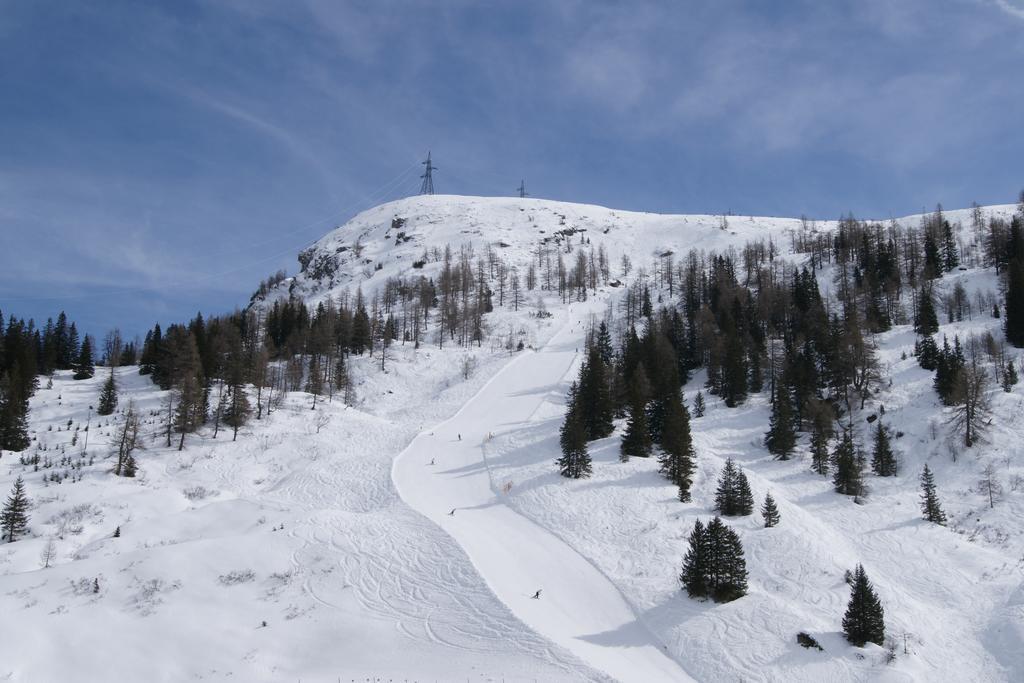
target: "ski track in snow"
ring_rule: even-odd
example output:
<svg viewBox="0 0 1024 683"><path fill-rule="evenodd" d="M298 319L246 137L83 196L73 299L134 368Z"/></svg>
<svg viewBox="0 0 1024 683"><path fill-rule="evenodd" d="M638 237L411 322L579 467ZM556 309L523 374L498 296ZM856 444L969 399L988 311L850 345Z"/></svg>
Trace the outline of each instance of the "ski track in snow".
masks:
<svg viewBox="0 0 1024 683"><path fill-rule="evenodd" d="M552 378L564 378L575 366L585 333L585 320L571 309L565 327L541 350L522 355L497 373L454 417L417 436L395 461L392 476L403 501L445 529L464 549L488 585L519 619L536 631L619 680L645 682L692 680L658 641L617 588L596 566L551 532L505 505L491 480L484 453L485 441L529 424L550 395ZM531 598L535 589L543 590L539 601Z"/></svg>

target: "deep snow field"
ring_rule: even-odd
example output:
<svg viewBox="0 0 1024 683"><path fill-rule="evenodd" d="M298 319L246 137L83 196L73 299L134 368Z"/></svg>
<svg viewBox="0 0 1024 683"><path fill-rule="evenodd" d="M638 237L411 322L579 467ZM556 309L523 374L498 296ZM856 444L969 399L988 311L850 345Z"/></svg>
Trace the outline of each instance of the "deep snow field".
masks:
<svg viewBox="0 0 1024 683"><path fill-rule="evenodd" d="M865 475L871 492L862 506L832 491L831 480L810 472L804 436L796 459L779 463L761 445L770 410L764 393L731 410L707 393L707 415L692 422L698 464L691 503L681 504L653 458L618 462L619 434L592 444L593 478L569 481L557 474L558 431L588 326L614 304L622 289L607 286L587 301L564 306L555 294L544 297L551 318L532 318L537 292L518 313L500 309L488 316L492 339L480 348L393 346L386 374L371 357L352 361L358 396L355 408L292 392L277 411L245 426L234 443L229 432L191 434L181 452L155 438L162 392L132 367L118 369L121 409L132 399L147 417L139 478L113 477L108 447L120 413L105 419L90 413L108 369L81 383L61 372L32 399L31 426L48 468L24 467L10 451L0 457L0 496L23 474L31 500L31 536L0 548L0 680L474 681L649 680L750 681L1014 681L1024 679L1024 467L1024 388L992 392L994 419L987 444L952 450L948 416L911 353L915 334L904 324L878 337L880 360L891 382L857 417L867 442L866 416L885 406L885 421L904 434L893 441L902 469L894 479ZM479 254L488 244L524 272L538 240L570 227L608 250L613 275L628 283L660 253L741 248L745 240L771 236L786 259L798 220L709 216L660 216L538 200L437 197L406 199L367 211L316 243L306 262L321 265L283 283L267 300L292 292L314 302L359 284L368 295L388 276L418 272L436 276L438 262L411 269L422 253L472 243ZM745 468L758 503L770 489L783 515L779 527L764 530L759 514L728 520L742 537L749 573L750 594L724 606L687 599L676 579L693 520L710 518L718 472L728 456ZM893 662L883 647L851 648L839 633L849 590L842 573L863 562L885 607L887 632L898 644ZM920 520L918 474L926 461L933 471L950 526L939 528ZM968 268L940 281L944 292L960 279L969 292L997 290L992 271ZM982 468L996 461L1005 493L992 510L976 486ZM976 310L972 321L941 324L942 335L999 329L999 320ZM825 651L805 650L795 642L799 630L815 636ZM42 569L40 555L50 537L58 549L53 566ZM968 211L953 212L962 240L970 241ZM528 347L512 354L503 348L509 333ZM698 372L684 389L689 402L704 380ZM468 354L479 363L468 380L461 371ZM631 258L634 275L621 277L621 255ZM986 215L1013 212L1007 207L986 207ZM62 484L43 481L68 470Z"/></svg>

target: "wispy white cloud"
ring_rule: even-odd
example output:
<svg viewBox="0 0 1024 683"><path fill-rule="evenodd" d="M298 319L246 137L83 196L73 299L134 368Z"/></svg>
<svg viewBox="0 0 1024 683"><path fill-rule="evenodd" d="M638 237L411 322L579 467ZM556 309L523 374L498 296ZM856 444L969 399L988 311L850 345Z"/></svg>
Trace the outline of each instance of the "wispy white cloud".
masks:
<svg viewBox="0 0 1024 683"><path fill-rule="evenodd" d="M1020 19L1024 19L1024 1L1020 0L992 0L996 6L1012 16Z"/></svg>

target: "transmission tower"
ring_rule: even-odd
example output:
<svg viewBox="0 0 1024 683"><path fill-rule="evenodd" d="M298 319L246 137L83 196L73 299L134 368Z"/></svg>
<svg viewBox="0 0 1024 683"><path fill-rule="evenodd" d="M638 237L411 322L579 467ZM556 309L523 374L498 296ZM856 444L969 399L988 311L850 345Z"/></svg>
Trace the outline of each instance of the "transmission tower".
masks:
<svg viewBox="0 0 1024 683"><path fill-rule="evenodd" d="M425 165L425 173L421 175L422 181L420 192L421 195L425 194L434 195L434 188L432 174L434 170L438 170L436 166L432 164L431 155L430 151L428 149L428 158L421 164Z"/></svg>
<svg viewBox="0 0 1024 683"><path fill-rule="evenodd" d="M524 198L530 194L526 191L525 184L525 180L521 180L521 184L517 190L520 198Z"/></svg>

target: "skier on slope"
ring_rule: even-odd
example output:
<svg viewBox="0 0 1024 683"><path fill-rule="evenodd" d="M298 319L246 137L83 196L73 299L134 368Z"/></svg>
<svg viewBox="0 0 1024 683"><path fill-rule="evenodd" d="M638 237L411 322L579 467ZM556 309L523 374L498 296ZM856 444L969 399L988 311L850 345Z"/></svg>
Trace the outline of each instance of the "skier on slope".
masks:
<svg viewBox="0 0 1024 683"><path fill-rule="evenodd" d="M532 599L540 599L541 591L541 589L538 589L534 595L533 594Z"/></svg>
<svg viewBox="0 0 1024 683"><path fill-rule="evenodd" d="M449 513L448 512L449 516L454 516L456 511L456 508L453 508Z"/></svg>

